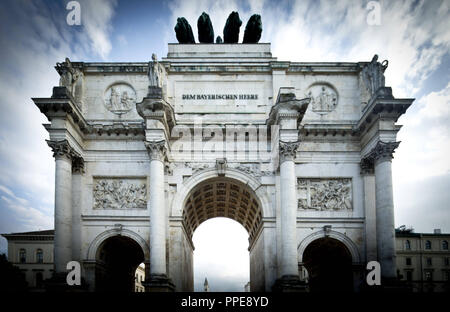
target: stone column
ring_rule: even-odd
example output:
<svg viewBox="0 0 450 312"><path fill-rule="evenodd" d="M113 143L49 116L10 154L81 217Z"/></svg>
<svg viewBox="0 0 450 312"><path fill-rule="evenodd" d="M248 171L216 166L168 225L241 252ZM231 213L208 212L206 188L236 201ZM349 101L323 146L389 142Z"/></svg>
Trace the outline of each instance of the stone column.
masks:
<svg viewBox="0 0 450 312"><path fill-rule="evenodd" d="M396 279L396 261L395 238L394 210L393 199L392 175L391 166L392 154L398 146L400 142L395 142L385 143L380 141L372 151L370 157L374 162L375 179L376 201L376 222L377 244L377 251L378 257L381 267L381 276L385 279Z"/></svg>
<svg viewBox="0 0 450 312"><path fill-rule="evenodd" d="M280 178L281 200L281 216L280 220L281 234L281 261L279 270L281 278L277 280L274 291L298 291L301 286L299 275L297 249L297 208L295 164L294 161L299 142L280 142Z"/></svg>
<svg viewBox="0 0 450 312"><path fill-rule="evenodd" d="M55 159L55 199L54 222L55 226L54 249L54 274L67 273L66 267L67 263L72 260L72 158L78 156L66 140L61 141L47 141L48 145L52 148Z"/></svg>
<svg viewBox="0 0 450 312"><path fill-rule="evenodd" d="M146 282L147 286L150 291L165 291L172 290L173 286L168 279L166 269L166 222L165 203L164 180L164 162L167 150L165 140L153 142L144 142L148 151L150 159L150 166L149 197L148 206L149 210L150 224L150 275Z"/></svg>

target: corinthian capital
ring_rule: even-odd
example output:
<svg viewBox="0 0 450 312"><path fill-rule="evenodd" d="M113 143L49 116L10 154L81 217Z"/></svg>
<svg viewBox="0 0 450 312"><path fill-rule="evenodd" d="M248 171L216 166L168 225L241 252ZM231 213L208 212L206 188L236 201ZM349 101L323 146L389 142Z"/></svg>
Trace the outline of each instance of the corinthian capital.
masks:
<svg viewBox="0 0 450 312"><path fill-rule="evenodd" d="M287 160L294 160L296 155L297 150L300 144L300 142L284 142L280 141L280 162L283 162Z"/></svg>
<svg viewBox="0 0 450 312"><path fill-rule="evenodd" d="M369 153L368 158L373 160L374 162L382 160L389 160L389 161L393 158L393 154L396 148L399 146L400 142L385 142L379 141L376 145L374 149Z"/></svg>
<svg viewBox="0 0 450 312"><path fill-rule="evenodd" d="M72 172L74 173L83 174L85 171L84 159L81 157L74 157L72 161Z"/></svg>
<svg viewBox="0 0 450 312"><path fill-rule="evenodd" d="M145 142L145 145L149 154L150 158L150 160L157 160L164 161L165 158L167 154L167 150L165 142L165 140L163 140L159 141Z"/></svg>
<svg viewBox="0 0 450 312"><path fill-rule="evenodd" d="M70 145L67 140L63 139L65 140L56 141L48 140L46 141L50 148L52 149L53 153L53 157L57 158L64 157L65 157L71 160L76 157L82 158L81 157Z"/></svg>

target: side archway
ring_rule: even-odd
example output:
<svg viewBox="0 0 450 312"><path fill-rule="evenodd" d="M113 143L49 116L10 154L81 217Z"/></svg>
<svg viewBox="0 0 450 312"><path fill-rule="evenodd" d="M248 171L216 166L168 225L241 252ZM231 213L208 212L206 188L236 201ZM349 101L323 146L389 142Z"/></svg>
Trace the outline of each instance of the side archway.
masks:
<svg viewBox="0 0 450 312"><path fill-rule="evenodd" d="M352 240L347 236L339 232L331 230L327 231L322 230L313 233L309 235L301 241L298 247L298 258L299 262L303 262L303 255L306 248L310 243L317 239L329 237L337 240L344 244L350 253L353 264L360 264L360 256L358 248Z"/></svg>
<svg viewBox="0 0 450 312"><path fill-rule="evenodd" d="M121 228L116 228L109 230L105 231L96 236L89 246L87 251L86 258L88 260L95 260L98 250L99 246L108 238L115 236L125 236L133 240L139 244L144 254L144 257L146 261L149 259L150 249L148 243L138 234L130 230Z"/></svg>
<svg viewBox="0 0 450 312"><path fill-rule="evenodd" d="M117 291L132 292L135 288L135 272L140 263L144 262L148 259L149 251L147 244L139 235L129 230L118 228L100 233L91 244L88 250L88 256L91 262L95 263L95 269L94 274L96 291Z"/></svg>
<svg viewBox="0 0 450 312"><path fill-rule="evenodd" d="M359 262L359 254L356 247L350 239L339 232L324 231L322 232L314 233L306 238L299 246L299 258L301 265L307 271L307 279L310 291L314 292L323 291L354 291L353 278L353 265Z"/></svg>

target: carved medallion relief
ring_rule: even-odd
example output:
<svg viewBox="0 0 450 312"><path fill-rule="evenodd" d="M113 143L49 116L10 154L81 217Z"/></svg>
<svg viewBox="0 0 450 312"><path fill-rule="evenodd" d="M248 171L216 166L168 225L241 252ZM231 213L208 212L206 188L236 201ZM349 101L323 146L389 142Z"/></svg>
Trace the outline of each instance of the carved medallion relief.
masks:
<svg viewBox="0 0 450 312"><path fill-rule="evenodd" d="M93 193L94 209L147 209L147 192L146 179L120 178L99 178L94 180Z"/></svg>
<svg viewBox="0 0 450 312"><path fill-rule="evenodd" d="M352 182L351 178L333 178L329 179L315 178L304 179L306 178L300 178L297 185L298 191L298 209L301 210L328 211L343 211L352 210Z"/></svg>
<svg viewBox="0 0 450 312"><path fill-rule="evenodd" d="M311 98L310 106L312 110L316 113L321 114L326 114L334 110L338 103L338 96L336 90L330 86L326 84L315 84L308 88L305 96Z"/></svg>
<svg viewBox="0 0 450 312"><path fill-rule="evenodd" d="M119 115L126 113L131 110L134 106L136 102L136 93L134 89L129 85L125 83L116 83L107 89L104 94L104 103L107 109L112 112Z"/></svg>

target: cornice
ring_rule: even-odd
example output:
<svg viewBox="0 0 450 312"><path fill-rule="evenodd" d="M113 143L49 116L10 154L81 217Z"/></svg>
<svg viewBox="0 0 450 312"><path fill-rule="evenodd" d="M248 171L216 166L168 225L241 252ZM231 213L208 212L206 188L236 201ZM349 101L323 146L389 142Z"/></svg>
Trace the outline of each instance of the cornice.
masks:
<svg viewBox="0 0 450 312"><path fill-rule="evenodd" d="M359 132L363 132L377 117L381 116L387 118L391 118L396 122L400 116L405 113L414 100L413 98L396 99L392 96L392 92L391 88L385 87L379 89L375 95L369 102L367 106L364 110L362 116L359 121L355 126L354 130Z"/></svg>
<svg viewBox="0 0 450 312"><path fill-rule="evenodd" d="M74 103L74 99L65 87L53 87L53 94L51 98L32 98L35 104L39 109L47 118L50 122L54 118L61 117L65 117L70 116L75 124L77 125L82 133L86 133L89 132L89 126L80 111Z"/></svg>

